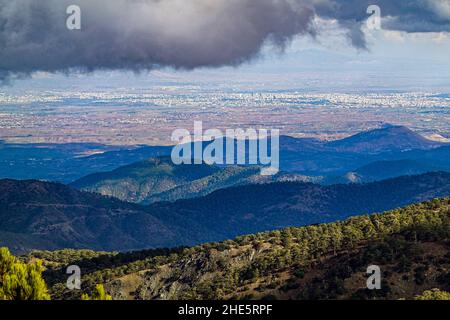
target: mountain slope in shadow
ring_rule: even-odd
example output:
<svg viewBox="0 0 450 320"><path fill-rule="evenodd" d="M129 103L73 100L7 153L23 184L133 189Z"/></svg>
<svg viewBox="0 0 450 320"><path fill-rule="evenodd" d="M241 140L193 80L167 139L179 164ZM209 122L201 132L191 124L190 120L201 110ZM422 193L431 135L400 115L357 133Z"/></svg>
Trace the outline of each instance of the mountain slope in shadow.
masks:
<svg viewBox="0 0 450 320"><path fill-rule="evenodd" d="M328 143L327 146L331 147L337 151L359 152L379 153L389 151L402 151L414 149L432 149L443 145L443 143L430 140L404 126L386 125L384 127L377 129L359 133L350 137Z"/></svg>
<svg viewBox="0 0 450 320"><path fill-rule="evenodd" d="M407 176L365 184L341 184L325 186L308 183L291 182L241 186L220 190L201 198L184 200L180 200L173 203L156 203L150 206L152 213L158 217L162 217L168 212L181 216L185 219L202 222L202 225L224 239L231 238L241 234L253 233L292 226L299 226L340 220L353 215L366 214L388 210L413 203L450 195L450 173L438 172L415 176Z"/></svg>
<svg viewBox="0 0 450 320"><path fill-rule="evenodd" d="M335 141L328 142L315 139L280 136L280 166L281 171L310 176L340 176L372 162L410 159L407 154L418 151L425 153L430 151L427 160L436 161L438 156L433 154L434 148L445 147L450 148L448 143L429 140L405 127L387 125L381 128L360 133L350 137ZM90 174L109 171L154 157L170 156L172 146L153 146L113 147L85 144L70 145L48 144L42 145L36 144L20 145L0 143L0 178L23 179L38 179L65 183L69 183ZM208 142L202 143L205 147Z"/></svg>
<svg viewBox="0 0 450 320"><path fill-rule="evenodd" d="M0 180L0 246L7 244L15 251L25 251L31 249L86 248L98 250L121 251L136 249L189 245L232 238L239 235L264 231L291 226L299 226L339 220L354 215L378 212L417 202L450 195L450 173L437 172L416 176L402 177L373 183L324 186L299 182L283 182L247 185L219 190L204 197L177 201L173 203L163 202L145 206L124 202L113 198L76 190L62 184L34 181Z"/></svg>
<svg viewBox="0 0 450 320"><path fill-rule="evenodd" d="M99 250L129 250L137 248L176 246L181 244L196 243L215 237L200 226L196 226L198 238L195 233L190 234L186 228L173 224L168 224L149 213L146 207L124 202L110 197L105 197L97 194L79 191L61 184L36 181L32 180L26 181L0 180L0 246L6 244L14 251L21 251L39 248L53 249L58 248L89 248Z"/></svg>

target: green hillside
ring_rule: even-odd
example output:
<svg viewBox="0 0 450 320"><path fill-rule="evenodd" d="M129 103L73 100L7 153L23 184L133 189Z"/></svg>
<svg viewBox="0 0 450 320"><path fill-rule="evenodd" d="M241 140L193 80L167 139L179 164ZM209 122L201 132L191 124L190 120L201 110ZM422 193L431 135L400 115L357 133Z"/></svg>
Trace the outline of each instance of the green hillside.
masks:
<svg viewBox="0 0 450 320"><path fill-rule="evenodd" d="M229 166L223 168L206 164L186 165L174 165L169 157L160 157L146 160L122 167L110 172L92 174L73 182L71 186L81 190L98 193L107 196L111 196L125 201L143 204L148 204L160 201L174 201L180 199L187 199L206 195L217 190L233 186L255 183L261 183L291 181L304 181L310 182L315 179L293 174L281 173L274 176L261 176L259 167Z"/></svg>
<svg viewBox="0 0 450 320"><path fill-rule="evenodd" d="M170 157L163 157L159 158L153 158L122 167L109 172L91 174L74 182L70 186L84 190L99 193L103 195L112 196L125 201L140 203L155 194L159 194L172 189L176 187L208 176L221 170L216 167L204 164L198 165L187 165L175 166L171 161Z"/></svg>
<svg viewBox="0 0 450 320"><path fill-rule="evenodd" d="M427 290L436 288L448 292L450 288L450 197L369 216L352 217L346 221L281 230L244 236L220 243L211 243L189 248L151 250L127 253L107 253L69 250L57 251L39 251L31 253L26 259L43 258L47 270L44 274L53 298L79 298L80 292L65 289L65 267L70 264L79 264L83 273L83 291L89 291L98 283L104 284L107 291L116 299L374 299L412 299ZM366 268L370 265L379 265L382 272L382 290L366 290Z"/></svg>

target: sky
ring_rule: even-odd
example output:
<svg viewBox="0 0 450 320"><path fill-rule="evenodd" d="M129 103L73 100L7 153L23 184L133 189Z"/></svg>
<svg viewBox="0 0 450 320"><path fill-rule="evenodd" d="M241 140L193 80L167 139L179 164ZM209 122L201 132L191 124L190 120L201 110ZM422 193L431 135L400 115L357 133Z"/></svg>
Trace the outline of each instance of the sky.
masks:
<svg viewBox="0 0 450 320"><path fill-rule="evenodd" d="M339 87L348 79L347 88L366 80L368 88L377 83L399 88L408 87L444 88L450 84L450 0L373 1L357 0L215 0L187 0L140 1L130 0L107 1L67 0L22 0L14 1L0 0L0 68L0 78L9 85L0 89L5 91L29 87L98 85L103 86L111 83L125 87L131 80L136 86L164 82L183 83L188 82L233 83L238 79L243 82L264 84L276 82L283 87L300 86L316 81L319 87ZM81 30L67 30L65 23L67 16L65 8L73 2L81 7ZM377 4L381 12L380 30L370 30L366 21L370 15L366 10L370 4Z"/></svg>

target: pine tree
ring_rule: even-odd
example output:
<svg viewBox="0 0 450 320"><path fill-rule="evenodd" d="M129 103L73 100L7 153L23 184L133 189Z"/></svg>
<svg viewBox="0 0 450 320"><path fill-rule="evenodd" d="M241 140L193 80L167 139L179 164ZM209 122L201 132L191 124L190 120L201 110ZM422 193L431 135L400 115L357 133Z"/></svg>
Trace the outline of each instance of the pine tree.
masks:
<svg viewBox="0 0 450 320"><path fill-rule="evenodd" d="M286 248L290 248L291 244L292 246L293 238L290 229L285 229L281 231L281 236L282 246Z"/></svg>
<svg viewBox="0 0 450 320"><path fill-rule="evenodd" d="M43 269L40 260L27 264L20 261L11 254L7 248L0 248L0 300L48 300L50 299L45 282L42 278L42 273Z"/></svg>
<svg viewBox="0 0 450 320"><path fill-rule="evenodd" d="M104 288L102 284L98 284L97 286L96 284L95 290L92 294L92 296L90 296L87 294L83 294L82 296L82 300L112 300L112 297L106 293Z"/></svg>
<svg viewBox="0 0 450 320"><path fill-rule="evenodd" d="M433 289L423 292L423 294L414 298L416 300L450 300L450 293L436 289Z"/></svg>

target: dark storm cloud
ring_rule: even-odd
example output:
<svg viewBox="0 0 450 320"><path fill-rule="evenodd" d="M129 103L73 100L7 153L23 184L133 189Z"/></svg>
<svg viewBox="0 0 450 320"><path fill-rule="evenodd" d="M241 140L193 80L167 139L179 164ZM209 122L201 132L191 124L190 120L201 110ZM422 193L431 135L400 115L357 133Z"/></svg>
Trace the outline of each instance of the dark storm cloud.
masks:
<svg viewBox="0 0 450 320"><path fill-rule="evenodd" d="M450 0L311 0L315 8L315 12L320 16L324 18L336 19L343 27L348 29L348 34L351 39L353 45L357 47L366 47L366 43L364 35L361 31L361 27L368 17L367 8L371 5L377 5L381 8L382 24L382 28L386 30L399 31L403 31L412 33L423 32L450 32Z"/></svg>
<svg viewBox="0 0 450 320"><path fill-rule="evenodd" d="M139 70L165 66L187 69L240 64L257 56L263 45L269 42L282 49L295 35L314 34L313 21L315 15L328 19L334 19L347 30L353 46L366 47L361 25L367 17L366 8L373 3L381 7L385 28L410 32L449 31L450 0L275 0L77 0L0 0L0 80L12 76L26 75L36 71L63 72L73 70L124 69ZM72 4L80 5L82 12L82 30L72 32L66 28L66 7Z"/></svg>
<svg viewBox="0 0 450 320"><path fill-rule="evenodd" d="M149 69L159 66L166 66L189 69L208 66L237 65L257 55L264 42L271 42L282 48L294 35L312 33L311 23L314 16L312 9L297 1L281 0L102 0L0 0L0 74L15 73L27 73L38 70L45 71L63 71L73 68L85 70L106 69ZM78 31L71 31L66 28L66 7L71 4L80 5L82 12L82 29Z"/></svg>

